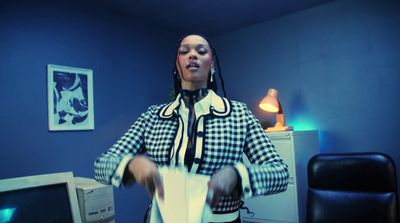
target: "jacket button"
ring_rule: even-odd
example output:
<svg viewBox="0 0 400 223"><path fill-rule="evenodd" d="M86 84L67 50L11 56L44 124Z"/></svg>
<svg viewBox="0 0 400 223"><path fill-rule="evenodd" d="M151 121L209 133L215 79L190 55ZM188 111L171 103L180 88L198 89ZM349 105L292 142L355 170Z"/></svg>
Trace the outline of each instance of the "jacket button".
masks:
<svg viewBox="0 0 400 223"><path fill-rule="evenodd" d="M204 135L205 134L201 131L197 132L197 134L198 137L203 137Z"/></svg>
<svg viewBox="0 0 400 223"><path fill-rule="evenodd" d="M247 186L245 189L246 194L247 193L251 191L250 190Z"/></svg>
<svg viewBox="0 0 400 223"><path fill-rule="evenodd" d="M201 163L201 159L199 158L195 158L194 161L195 164L200 164Z"/></svg>

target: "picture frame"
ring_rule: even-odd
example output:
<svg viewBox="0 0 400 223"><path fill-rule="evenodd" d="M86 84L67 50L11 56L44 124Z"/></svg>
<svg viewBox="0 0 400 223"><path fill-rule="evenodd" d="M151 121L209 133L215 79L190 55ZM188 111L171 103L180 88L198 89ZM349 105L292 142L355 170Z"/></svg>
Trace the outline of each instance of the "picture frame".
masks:
<svg viewBox="0 0 400 223"><path fill-rule="evenodd" d="M62 131L85 130L94 130L94 114L93 91L93 71L90 69L72 67L49 64L47 66L47 81L48 103L48 115L49 131Z"/></svg>

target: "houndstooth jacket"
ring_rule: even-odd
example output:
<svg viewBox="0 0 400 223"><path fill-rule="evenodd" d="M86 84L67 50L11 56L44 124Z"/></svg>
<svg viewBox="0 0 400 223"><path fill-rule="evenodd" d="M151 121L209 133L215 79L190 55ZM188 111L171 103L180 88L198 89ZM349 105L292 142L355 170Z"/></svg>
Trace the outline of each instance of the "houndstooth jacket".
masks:
<svg viewBox="0 0 400 223"><path fill-rule="evenodd" d="M204 114L197 118L196 147L195 157L191 172L210 176L223 167L229 165L235 166L241 178L244 198L260 195L266 195L285 191L288 183L288 171L287 167L275 150L273 145L257 120L244 103L229 100L219 96L209 89L209 109ZM182 141L183 129L183 123L178 111L183 102L179 94L174 102L166 104L151 106L110 149L95 160L95 178L102 183L111 184L118 187L126 184L121 180L127 164L137 153L144 153L158 166L174 166L178 161L177 155L183 145ZM213 213L229 213L237 211L240 206L240 201L231 197L223 197L217 206L213 209ZM243 153L247 156L252 165L244 166L243 161Z"/></svg>

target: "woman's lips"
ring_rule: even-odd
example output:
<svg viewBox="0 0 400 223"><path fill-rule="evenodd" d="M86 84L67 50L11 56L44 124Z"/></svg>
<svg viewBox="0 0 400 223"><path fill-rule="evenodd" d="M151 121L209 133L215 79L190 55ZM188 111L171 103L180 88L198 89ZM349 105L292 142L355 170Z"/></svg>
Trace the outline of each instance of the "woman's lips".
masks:
<svg viewBox="0 0 400 223"><path fill-rule="evenodd" d="M196 69L200 67L200 65L196 62L191 62L187 64L186 67L188 69Z"/></svg>

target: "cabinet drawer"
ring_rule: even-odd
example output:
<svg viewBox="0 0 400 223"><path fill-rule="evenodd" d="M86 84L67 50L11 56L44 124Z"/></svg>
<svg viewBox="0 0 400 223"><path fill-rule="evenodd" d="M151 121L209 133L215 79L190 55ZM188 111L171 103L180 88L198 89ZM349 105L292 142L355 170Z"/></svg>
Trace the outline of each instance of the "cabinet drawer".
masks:
<svg viewBox="0 0 400 223"><path fill-rule="evenodd" d="M252 198L246 200L244 206L249 208L255 214L252 216L246 213L246 210L241 210L240 214L242 215L243 222L272 222L273 220L283 222L297 222L297 202L296 204L294 185L289 183L288 189L284 192L272 195L264 196L260 196Z"/></svg>
<svg viewBox="0 0 400 223"><path fill-rule="evenodd" d="M271 141L274 145L276 149L276 150L282 159L288 166L290 180L293 181L293 180L295 176L295 169L294 164L295 164L294 160L293 149L293 144L290 137L283 138L271 137Z"/></svg>

